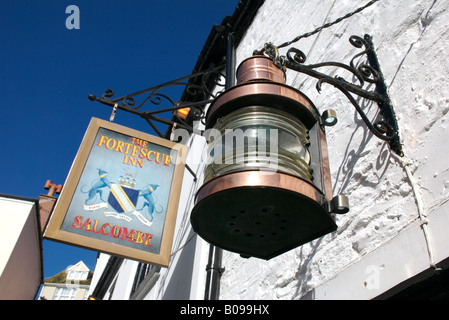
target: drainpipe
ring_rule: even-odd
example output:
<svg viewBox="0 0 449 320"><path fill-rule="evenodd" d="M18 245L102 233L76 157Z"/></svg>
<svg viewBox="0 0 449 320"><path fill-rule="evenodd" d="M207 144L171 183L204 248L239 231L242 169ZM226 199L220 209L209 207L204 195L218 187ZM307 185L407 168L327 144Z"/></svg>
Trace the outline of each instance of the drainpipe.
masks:
<svg viewBox="0 0 449 320"><path fill-rule="evenodd" d="M210 245L209 255L209 259L208 264L206 268L207 274L206 281L205 296L205 300L218 300L220 291L220 279L224 269L222 266L222 257L223 249ZM235 85L235 60L236 60L233 34L229 32L227 35L226 67L226 78L225 89L229 89Z"/></svg>
<svg viewBox="0 0 449 320"><path fill-rule="evenodd" d="M220 279L222 274L225 269L221 267L222 257L222 249L214 246L210 244L209 256L209 260L208 264L206 268L207 273L205 293L204 300L219 300L220 283Z"/></svg>
<svg viewBox="0 0 449 320"><path fill-rule="evenodd" d="M116 275L119 270L124 259L115 256L111 256L108 261L96 286L91 295L92 298L96 300L102 300L107 292Z"/></svg>

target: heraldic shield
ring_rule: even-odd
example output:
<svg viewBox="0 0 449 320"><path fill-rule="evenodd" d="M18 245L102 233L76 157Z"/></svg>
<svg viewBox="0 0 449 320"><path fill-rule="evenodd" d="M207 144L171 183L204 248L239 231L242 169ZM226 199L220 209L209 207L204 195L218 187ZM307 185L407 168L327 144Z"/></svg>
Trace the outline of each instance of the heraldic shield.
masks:
<svg viewBox="0 0 449 320"><path fill-rule="evenodd" d="M139 190L133 189L122 185L116 184L111 184L110 193L108 198L108 202L111 206L113 208L119 213L124 213L134 211L137 203L139 194Z"/></svg>

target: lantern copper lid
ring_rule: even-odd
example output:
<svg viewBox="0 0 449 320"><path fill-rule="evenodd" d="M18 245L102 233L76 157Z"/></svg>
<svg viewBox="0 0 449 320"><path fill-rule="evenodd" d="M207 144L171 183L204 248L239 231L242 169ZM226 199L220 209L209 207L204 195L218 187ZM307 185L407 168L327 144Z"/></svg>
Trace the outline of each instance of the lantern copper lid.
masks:
<svg viewBox="0 0 449 320"><path fill-rule="evenodd" d="M301 92L285 84L285 73L274 65L269 58L262 56L254 56L243 61L237 71L237 85L225 91L216 98L209 107L206 116L206 128L211 128L219 118L231 112L243 107L252 105L273 107L286 112L300 119L309 128L315 124L320 116L316 108L308 97Z"/></svg>
<svg viewBox="0 0 449 320"><path fill-rule="evenodd" d="M238 68L236 73L237 77L237 84L253 81L261 81L265 80L274 82L285 83L285 72L274 65L268 57L257 55L258 56L253 56L243 61Z"/></svg>

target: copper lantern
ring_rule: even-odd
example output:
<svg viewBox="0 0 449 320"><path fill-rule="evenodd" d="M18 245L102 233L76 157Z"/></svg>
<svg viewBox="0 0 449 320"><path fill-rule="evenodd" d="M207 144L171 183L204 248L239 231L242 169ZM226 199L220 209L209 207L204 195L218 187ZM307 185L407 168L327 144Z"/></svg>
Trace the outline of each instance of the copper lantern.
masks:
<svg viewBox="0 0 449 320"><path fill-rule="evenodd" d="M348 211L347 198L343 196L333 197L327 147L324 126L335 123L332 111L324 113L332 116L328 123L310 100L301 92L285 84L285 71L273 64L272 60L262 55L255 55L243 61L237 70L237 84L220 94L209 107L206 116L206 131L212 132L209 142L209 159L205 172L204 184L197 192L191 218L192 227L203 239L216 246L249 257L269 259L301 245L336 230L335 213L343 213Z"/></svg>

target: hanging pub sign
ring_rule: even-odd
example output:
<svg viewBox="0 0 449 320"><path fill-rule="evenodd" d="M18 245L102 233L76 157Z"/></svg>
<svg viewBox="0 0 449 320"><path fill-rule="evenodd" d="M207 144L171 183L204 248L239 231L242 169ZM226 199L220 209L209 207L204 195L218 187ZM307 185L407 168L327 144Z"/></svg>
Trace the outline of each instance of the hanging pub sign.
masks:
<svg viewBox="0 0 449 320"><path fill-rule="evenodd" d="M92 118L59 198L45 234L45 238L90 249L161 266L168 266L170 256L177 211L187 152L186 146L96 118Z"/></svg>

